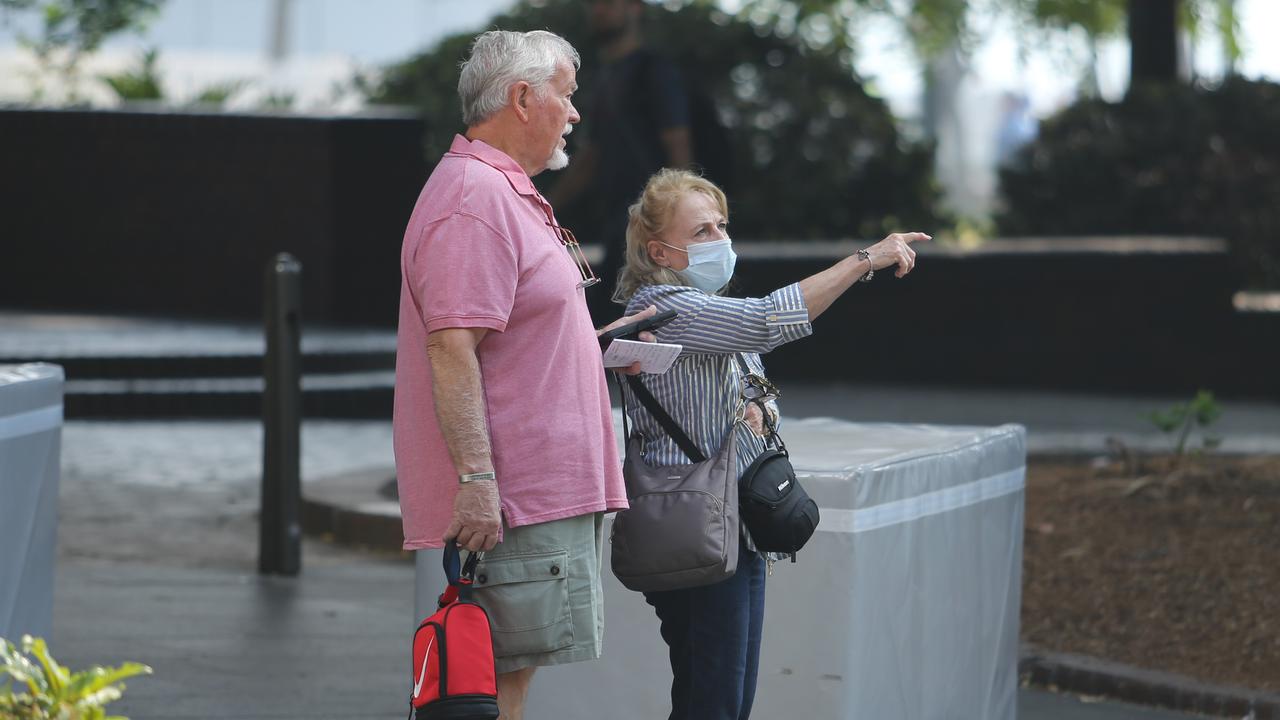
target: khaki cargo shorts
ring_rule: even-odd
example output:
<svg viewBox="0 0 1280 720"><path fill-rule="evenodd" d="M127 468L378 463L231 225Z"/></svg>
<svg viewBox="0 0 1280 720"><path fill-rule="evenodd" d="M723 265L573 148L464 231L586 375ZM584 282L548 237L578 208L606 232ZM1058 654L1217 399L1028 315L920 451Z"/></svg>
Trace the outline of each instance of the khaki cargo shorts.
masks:
<svg viewBox="0 0 1280 720"><path fill-rule="evenodd" d="M603 555L603 513L593 513L565 519L515 528L504 527L504 541L487 553L477 568L473 599L487 610L491 620L497 673L506 673L528 667L561 664L600 658L603 629L603 592L600 574ZM415 552L418 618L434 613L435 599L445 586L440 565L441 550Z"/></svg>

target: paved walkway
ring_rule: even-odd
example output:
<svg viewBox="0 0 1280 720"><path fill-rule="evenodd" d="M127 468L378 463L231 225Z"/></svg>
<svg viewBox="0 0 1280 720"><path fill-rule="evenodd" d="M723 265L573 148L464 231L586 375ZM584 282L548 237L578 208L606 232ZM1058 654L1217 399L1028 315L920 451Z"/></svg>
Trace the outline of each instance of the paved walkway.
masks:
<svg viewBox="0 0 1280 720"><path fill-rule="evenodd" d="M1004 389L919 387L861 383L821 384L786 382L782 402L784 414L799 417L826 415L858 421L994 425L1015 421L1028 426L1031 453L1102 453L1108 438L1116 437L1134 449L1166 450L1171 442L1146 419L1146 415L1189 398L1046 392ZM0 310L0 357L159 357L256 355L263 350L262 330L259 324ZM1213 431L1224 438L1223 451L1245 453L1280 453L1280 397L1267 400L1223 402L1224 415ZM307 326L302 338L306 352L389 353L395 350L395 332L385 328L332 328ZM355 428L353 441L336 443L346 453L370 458L365 467L389 463L389 424L310 425L309 427ZM158 423L150 427L174 425L186 430L144 440L164 444L167 438L208 432L220 447L253 448L259 441L254 423L193 425L189 423ZM384 389L391 387L391 372L368 370L335 376L317 375L304 378L304 386L313 389L352 387ZM153 393L179 386L190 389L190 380L132 378L128 380L72 379L71 386L103 392L128 387ZM255 391L261 384L257 378L201 378L201 391ZM323 430L314 430L305 461L320 473L328 472L311 459L319 446L335 447ZM119 440L136 447L135 430L146 432L147 424L137 424ZM244 475L244 467L211 470L219 475ZM252 457L255 453L237 452L236 457ZM1203 380L1212 389L1213 378Z"/></svg>
<svg viewBox="0 0 1280 720"><path fill-rule="evenodd" d="M199 718L346 720L386 720L403 717L407 709L408 644L412 621L412 567L406 561L342 552L308 541L304 573L297 579L260 577L246 569L193 569L146 563L62 562L58 570L53 649L61 661L79 667L93 663L143 662L153 667L156 675L131 679L124 698L109 708L136 720ZM1026 720L1183 720L1192 716L1025 689L1019 692L1019 718Z"/></svg>
<svg viewBox="0 0 1280 720"><path fill-rule="evenodd" d="M302 576L293 580L255 575L261 426L251 421L73 422L65 427L53 648L56 656L74 666L135 660L153 665L156 676L133 679L124 699L110 709L138 720L153 718L403 718L408 681L407 638L412 622L412 567L396 554L362 553L307 539ZM1186 398L1135 398L974 389L962 390L849 384L836 386L787 383L782 409L790 416L826 415L852 420L988 425L1019 421L1028 427L1032 453L1101 453L1110 436L1138 449L1164 449L1169 441L1144 419L1144 414ZM0 314L0 356L52 344L69 355L80 352L165 355L193 350L234 354L260 352L261 342L256 326L224 326L190 334L187 324L175 324L156 340L153 322L123 319L104 327L100 318ZM392 460L389 422L308 421L303 428L303 481L372 468L389 470ZM1019 696L1020 717L1031 720L1173 720L1187 716L1024 689ZM1215 429L1230 452L1280 452L1280 402L1226 402L1224 418ZM338 332L331 336L308 332L314 350L389 350L387 332Z"/></svg>
<svg viewBox="0 0 1280 720"><path fill-rule="evenodd" d="M1160 451L1171 450L1172 440L1148 421L1148 414L1191 399L1187 397L1070 393L990 388L946 388L859 384L807 384L785 383L780 403L784 414L797 417L830 416L858 422L926 423L991 426L1010 422L1024 424L1028 430L1028 451L1033 454L1096 454L1105 451L1108 438L1116 438L1134 449ZM1232 453L1280 453L1280 401L1222 401L1223 415L1211 430L1224 440L1220 451Z"/></svg>
<svg viewBox="0 0 1280 720"><path fill-rule="evenodd" d="M0 357L121 357L261 355L265 346L262 323L203 321L159 318L0 310ZM308 326L302 340L304 352L395 351L395 330L359 328L333 328Z"/></svg>
<svg viewBox="0 0 1280 720"><path fill-rule="evenodd" d="M853 421L989 425L1017 422L1027 426L1029 451L1033 454L1099 454L1105 452L1108 438L1115 438L1138 450L1169 450L1173 441L1145 419L1151 411L1164 409L1180 399L1170 397L1154 398L972 389L948 389L870 385L790 384L786 385L781 403L785 415L796 417L830 416ZM64 471L90 473L135 483L175 487L241 481L257 477L261 466L261 425L255 421L71 421L65 428ZM393 462L390 421L315 420L304 423L302 442L304 480L369 468L390 467ZM1222 452L1280 454L1280 402L1225 401L1222 418L1212 430L1223 439Z"/></svg>
<svg viewBox="0 0 1280 720"><path fill-rule="evenodd" d="M57 657L74 666L135 660L155 667L155 676L132 679L124 699L111 710L138 720L166 718L305 718L323 720L403 717L407 675L407 636L412 623L412 566L398 555L358 552L309 538L304 545L304 571L297 580L256 576L256 465L261 437L247 423L77 423L66 428L53 647ZM306 430L308 472L329 473L390 453L368 423L311 423ZM1173 720L1187 716L1024 689L1018 698L1023 720Z"/></svg>

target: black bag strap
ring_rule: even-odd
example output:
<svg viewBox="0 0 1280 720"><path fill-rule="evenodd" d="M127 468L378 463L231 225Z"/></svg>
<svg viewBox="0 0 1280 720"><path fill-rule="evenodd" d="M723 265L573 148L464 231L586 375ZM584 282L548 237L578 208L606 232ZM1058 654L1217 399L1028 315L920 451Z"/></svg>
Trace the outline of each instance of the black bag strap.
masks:
<svg viewBox="0 0 1280 720"><path fill-rule="evenodd" d="M484 552L470 552L465 562L462 562L460 547L454 540L448 540L443 551L442 562L443 568L448 584L457 587L459 598L465 601L470 601L472 584L477 565L483 556Z"/></svg>
<svg viewBox="0 0 1280 720"><path fill-rule="evenodd" d="M472 579L476 568L484 553L480 552L469 552L465 564L461 559L461 547L454 541L450 540L446 543L442 558L443 569L449 584L456 585L462 579Z"/></svg>
<svg viewBox="0 0 1280 720"><path fill-rule="evenodd" d="M640 402L658 422L686 455L695 463L704 462L707 458L636 376L627 376L627 383Z"/></svg>

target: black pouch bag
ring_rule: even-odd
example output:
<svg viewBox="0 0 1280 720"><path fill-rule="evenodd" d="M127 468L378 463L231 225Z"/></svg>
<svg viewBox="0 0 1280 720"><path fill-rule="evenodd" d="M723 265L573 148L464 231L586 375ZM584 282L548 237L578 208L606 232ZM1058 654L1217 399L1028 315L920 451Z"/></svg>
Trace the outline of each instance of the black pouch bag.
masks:
<svg viewBox="0 0 1280 720"><path fill-rule="evenodd" d="M818 507L799 483L785 449L765 449L742 474L739 490L739 510L742 522L746 525L754 544L762 551L794 555L808 542L820 520Z"/></svg>
<svg viewBox="0 0 1280 720"><path fill-rule="evenodd" d="M741 355L736 355L744 380L743 396L760 407L767 432L766 441L770 446L745 469L739 481L739 513L757 549L761 551L788 554L795 560L795 554L805 545L816 529L820 519L818 507L797 480L789 455L762 401L767 395L777 396L777 390L764 379L751 373Z"/></svg>

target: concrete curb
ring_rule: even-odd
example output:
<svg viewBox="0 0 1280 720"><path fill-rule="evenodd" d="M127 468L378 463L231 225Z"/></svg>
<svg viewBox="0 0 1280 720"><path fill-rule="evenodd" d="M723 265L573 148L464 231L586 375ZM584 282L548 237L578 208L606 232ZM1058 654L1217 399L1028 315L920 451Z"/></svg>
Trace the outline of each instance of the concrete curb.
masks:
<svg viewBox="0 0 1280 720"><path fill-rule="evenodd" d="M1183 675L1141 668L1083 655L1047 651L1025 644L1020 651L1019 674L1025 684L1083 695L1095 695L1136 704L1221 717L1242 718L1249 720L1280 720L1280 695L1236 687L1209 684Z"/></svg>
<svg viewBox="0 0 1280 720"><path fill-rule="evenodd" d="M394 474L394 470L368 470L353 472L304 483L301 513L304 533L324 537L340 544L383 551L401 552L403 544L403 531L398 501L378 498L377 488Z"/></svg>

